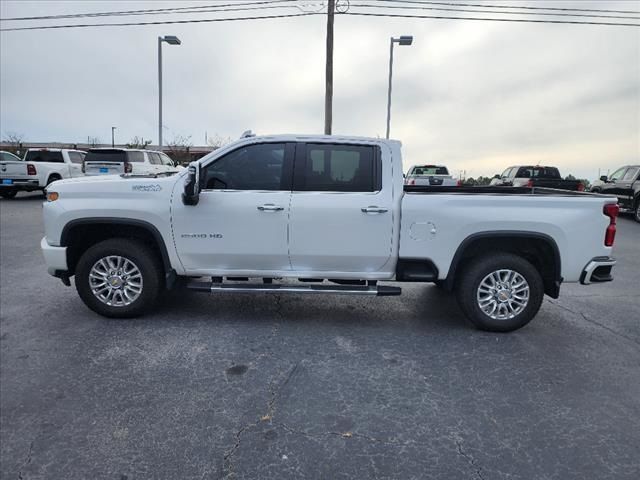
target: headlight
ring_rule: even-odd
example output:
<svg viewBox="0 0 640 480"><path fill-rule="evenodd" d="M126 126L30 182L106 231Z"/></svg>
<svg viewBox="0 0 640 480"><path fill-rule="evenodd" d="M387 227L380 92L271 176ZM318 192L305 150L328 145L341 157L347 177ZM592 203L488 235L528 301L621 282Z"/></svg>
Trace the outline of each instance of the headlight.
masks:
<svg viewBox="0 0 640 480"><path fill-rule="evenodd" d="M48 202L52 202L57 200L59 198L59 194L56 192L47 192L46 198Z"/></svg>

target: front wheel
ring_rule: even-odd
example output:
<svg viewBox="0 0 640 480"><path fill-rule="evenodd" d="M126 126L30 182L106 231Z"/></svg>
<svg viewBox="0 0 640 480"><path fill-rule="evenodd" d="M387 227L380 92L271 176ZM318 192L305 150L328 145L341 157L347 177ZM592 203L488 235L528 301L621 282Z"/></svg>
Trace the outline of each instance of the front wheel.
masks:
<svg viewBox="0 0 640 480"><path fill-rule="evenodd" d="M536 268L525 259L516 255L498 253L476 259L464 270L456 291L459 304L466 317L479 329L498 332L509 332L525 326L537 313L544 297L544 287L542 279Z"/></svg>
<svg viewBox="0 0 640 480"><path fill-rule="evenodd" d="M117 238L103 241L91 247L81 256L76 267L75 278L76 289L84 302L90 309L103 316L117 318L126 318L138 316L150 310L154 305L163 286L162 271L159 261L150 249L138 241Z"/></svg>

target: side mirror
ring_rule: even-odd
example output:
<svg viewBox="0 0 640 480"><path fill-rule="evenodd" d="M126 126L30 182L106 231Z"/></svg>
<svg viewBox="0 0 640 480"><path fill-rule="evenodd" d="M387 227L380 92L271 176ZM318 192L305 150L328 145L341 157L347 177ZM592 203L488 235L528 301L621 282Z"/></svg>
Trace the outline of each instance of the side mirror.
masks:
<svg viewBox="0 0 640 480"><path fill-rule="evenodd" d="M496 174L492 177L495 179L499 179L502 177L498 174Z"/></svg>
<svg viewBox="0 0 640 480"><path fill-rule="evenodd" d="M184 204L193 206L197 205L199 201L200 185L200 180L199 175L200 169L198 164L195 162L189 165L185 183L183 195L182 194Z"/></svg>
<svg viewBox="0 0 640 480"><path fill-rule="evenodd" d="M600 177L600 181L605 182L605 184L608 180L608 177L605 175L604 175Z"/></svg>

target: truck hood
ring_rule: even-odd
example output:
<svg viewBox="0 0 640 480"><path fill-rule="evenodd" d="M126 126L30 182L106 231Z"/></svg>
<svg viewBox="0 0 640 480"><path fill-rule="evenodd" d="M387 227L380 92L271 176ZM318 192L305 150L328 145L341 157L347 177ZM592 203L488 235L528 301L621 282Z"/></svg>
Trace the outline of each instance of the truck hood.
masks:
<svg viewBox="0 0 640 480"><path fill-rule="evenodd" d="M81 177L65 179L53 182L48 188L49 191L54 191L75 197L92 198L100 198L120 196L138 195L142 193L150 194L165 191L171 191L175 183L180 180L185 171L173 175L145 176L133 175L129 176L113 175Z"/></svg>

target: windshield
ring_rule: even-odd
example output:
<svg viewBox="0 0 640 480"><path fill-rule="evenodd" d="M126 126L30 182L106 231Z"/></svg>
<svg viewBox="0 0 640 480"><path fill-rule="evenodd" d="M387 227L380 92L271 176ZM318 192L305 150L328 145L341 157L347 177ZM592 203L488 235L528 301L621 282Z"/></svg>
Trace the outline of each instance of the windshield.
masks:
<svg viewBox="0 0 640 480"><path fill-rule="evenodd" d="M448 175L449 173L446 167L440 166L415 166L410 173L412 175Z"/></svg>
<svg viewBox="0 0 640 480"><path fill-rule="evenodd" d="M49 162L62 163L64 162L61 151L35 150L29 150L26 155L25 161L32 162Z"/></svg>

